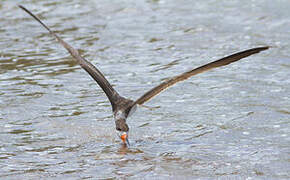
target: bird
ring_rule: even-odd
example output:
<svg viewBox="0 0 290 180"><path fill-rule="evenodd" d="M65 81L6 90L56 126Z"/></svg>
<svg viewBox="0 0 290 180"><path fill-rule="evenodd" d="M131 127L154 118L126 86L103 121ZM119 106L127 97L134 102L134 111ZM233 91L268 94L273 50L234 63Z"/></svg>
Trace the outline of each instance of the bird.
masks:
<svg viewBox="0 0 290 180"><path fill-rule="evenodd" d="M129 136L129 127L126 120L136 109L138 105L142 105L166 89L172 86L177 83L185 80L193 76L210 70L218 67L225 66L232 63L240 60L244 58L268 49L269 49L269 46L265 46L257 47L238 52L209 63L199 67L192 69L181 74L173 77L163 82L157 86L152 88L136 100L132 100L124 97L119 94L108 81L98 68L97 68L82 56L81 56L79 52L69 44L62 39L36 16L22 5L18 5L19 7L31 16L43 26L70 54L83 69L94 79L104 92L109 100L112 107L113 117L115 121L115 125L118 135L124 144L130 145L128 138Z"/></svg>

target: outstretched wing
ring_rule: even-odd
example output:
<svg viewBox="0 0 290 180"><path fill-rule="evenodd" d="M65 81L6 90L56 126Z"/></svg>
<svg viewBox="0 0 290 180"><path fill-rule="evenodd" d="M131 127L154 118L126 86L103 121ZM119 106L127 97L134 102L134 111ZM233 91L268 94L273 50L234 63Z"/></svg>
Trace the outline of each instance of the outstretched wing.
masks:
<svg viewBox="0 0 290 180"><path fill-rule="evenodd" d="M270 47L260 47L251 49L236 53L213 62L207 64L182 74L174 77L168 80L153 88L147 92L142 96L134 102L133 106L137 104L141 105L152 98L157 95L162 91L178 82L188 79L190 77L209 70L219 67L227 65L234 62L251 55L254 54L258 53L265 50L269 48Z"/></svg>
<svg viewBox="0 0 290 180"><path fill-rule="evenodd" d="M117 100L119 96L117 92L115 91L111 85L100 71L94 66L79 54L79 52L63 40L55 33L46 26L41 20L28 10L20 4L19 7L29 14L45 28L49 31L49 33L55 37L58 41L72 56L84 70L88 72L92 78L96 81L105 93L112 104L113 110L114 108Z"/></svg>

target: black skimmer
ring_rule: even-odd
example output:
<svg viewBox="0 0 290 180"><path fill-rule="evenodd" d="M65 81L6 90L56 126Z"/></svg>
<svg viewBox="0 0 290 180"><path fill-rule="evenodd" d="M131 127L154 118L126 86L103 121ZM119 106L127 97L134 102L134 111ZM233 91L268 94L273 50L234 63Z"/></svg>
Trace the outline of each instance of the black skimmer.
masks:
<svg viewBox="0 0 290 180"><path fill-rule="evenodd" d="M160 93L162 91L178 82L183 81L193 76L210 70L219 67L224 66L237 61L241 59L260 52L265 50L269 48L268 46L254 48L239 52L207 64L191 70L176 76L170 79L151 89L135 101L121 96L112 86L100 71L93 65L83 57L79 53L79 52L61 38L47 26L37 17L23 6L20 5L18 6L30 15L37 21L46 29L48 30L51 35L55 37L58 41L71 55L83 69L89 73L92 78L96 81L105 93L111 103L113 114L115 121L116 129L120 134L119 136L122 140L124 144L129 144L128 137L129 128L126 122L127 117L135 111L137 105L141 105Z"/></svg>

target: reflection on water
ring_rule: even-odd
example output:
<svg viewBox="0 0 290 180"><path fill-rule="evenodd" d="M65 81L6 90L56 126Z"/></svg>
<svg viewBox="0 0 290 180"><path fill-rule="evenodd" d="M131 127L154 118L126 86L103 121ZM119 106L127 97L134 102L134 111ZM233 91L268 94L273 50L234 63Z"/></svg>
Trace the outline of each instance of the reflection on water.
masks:
<svg viewBox="0 0 290 180"><path fill-rule="evenodd" d="M213 60L238 51L258 46L271 45L272 49L229 66L197 76L166 91L148 103L149 108L140 107L128 121L131 129L130 136L131 147L124 147L116 135L110 105L104 94L94 81L87 75L46 31L17 7L18 1L11 0L0 3L0 166L0 177L12 179L59 178L77 179L94 178L168 179L217 178L241 179L254 178L290 178L289 169L290 137L289 116L290 103L289 58L289 2L261 0L245 3L238 1L149 1L140 0L129 2L91 0L85 1L78 0L57 2L27 1L23 5L33 11L60 35L78 49L88 59L99 68L122 95L135 99L149 89L163 80Z"/></svg>

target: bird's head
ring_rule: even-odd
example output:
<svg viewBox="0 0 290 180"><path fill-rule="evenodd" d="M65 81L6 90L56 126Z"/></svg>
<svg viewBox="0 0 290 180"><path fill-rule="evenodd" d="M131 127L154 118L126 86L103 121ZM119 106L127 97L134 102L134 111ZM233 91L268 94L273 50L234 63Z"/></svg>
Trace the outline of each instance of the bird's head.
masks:
<svg viewBox="0 0 290 180"><path fill-rule="evenodd" d="M114 114L116 129L118 131L118 135L121 139L123 143L129 145L128 134L129 132L129 128L126 122L126 118L128 118L121 112L117 112Z"/></svg>

